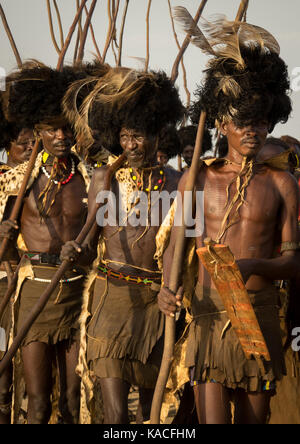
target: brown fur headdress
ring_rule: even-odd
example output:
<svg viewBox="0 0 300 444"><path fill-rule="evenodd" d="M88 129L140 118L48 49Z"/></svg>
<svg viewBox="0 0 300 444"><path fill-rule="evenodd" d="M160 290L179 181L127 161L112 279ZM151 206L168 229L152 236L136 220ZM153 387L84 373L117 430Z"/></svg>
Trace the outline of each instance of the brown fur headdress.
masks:
<svg viewBox="0 0 300 444"><path fill-rule="evenodd" d="M184 110L175 87L163 72L152 72L146 73L123 67L109 68L103 76L88 80L93 86L92 91L85 97L79 110L74 113L74 99L78 91L84 83L73 84L64 98L63 107L67 116L72 119L77 135L86 139L91 145L93 138L93 132L97 132L104 148L115 154L119 154L121 150L119 143L119 134L122 127L137 129L147 134L156 134L169 123L176 124L183 116Z"/></svg>

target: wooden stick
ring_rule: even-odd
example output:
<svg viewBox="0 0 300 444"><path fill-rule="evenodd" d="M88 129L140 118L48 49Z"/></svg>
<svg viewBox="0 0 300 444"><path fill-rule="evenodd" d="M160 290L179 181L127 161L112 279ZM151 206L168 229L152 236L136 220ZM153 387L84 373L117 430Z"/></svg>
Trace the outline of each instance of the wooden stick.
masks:
<svg viewBox="0 0 300 444"><path fill-rule="evenodd" d="M15 290L17 284L18 278L18 273L23 263L23 262L22 258L19 262L17 267L14 273L11 278L10 282L8 283L8 287L4 296L2 299L0 306L0 320L2 320L2 317L5 309L11 297Z"/></svg>
<svg viewBox="0 0 300 444"><path fill-rule="evenodd" d="M104 63L107 53L109 47L115 31L115 27L118 13L120 0L118 0L114 16L113 15L113 19L111 18L110 7L110 0L108 0L108 4L109 22L109 28L105 45L103 52L102 59Z"/></svg>
<svg viewBox="0 0 300 444"><path fill-rule="evenodd" d="M74 49L73 60L73 64L75 64L77 57L79 45L82 33L82 27L81 23L82 17L82 13L79 18L77 26L78 30L77 31L77 35ZM76 0L76 6L78 12L79 6L79 0ZM87 14L87 9L85 4L84 8Z"/></svg>
<svg viewBox="0 0 300 444"><path fill-rule="evenodd" d="M81 37L80 42L79 50L78 51L77 62L81 62L83 60L84 52L84 48L86 41L88 31L91 21L92 16L97 2L97 0L93 0L90 9L88 13Z"/></svg>
<svg viewBox="0 0 300 444"><path fill-rule="evenodd" d="M64 62L65 55L69 46L74 32L77 24L81 15L83 9L87 1L88 0L82 0L82 2L76 14L72 24L71 26L63 47L60 54L57 65L56 69L59 71L61 70Z"/></svg>
<svg viewBox="0 0 300 444"><path fill-rule="evenodd" d="M17 48L12 34L9 26L3 9L0 3L0 13L3 24L11 45L13 51L17 62L18 67L21 68L22 66L22 61L19 53Z"/></svg>
<svg viewBox="0 0 300 444"><path fill-rule="evenodd" d="M164 348L160 370L158 377L152 402L150 421L151 424L160 424L160 413L164 392L173 358L175 338L175 319L169 316L165 316L165 325ZM186 208L183 212L183 204L182 207L182 224L179 228L175 246L174 255L170 275L169 288L172 292L176 293L179 283L179 278L182 267L185 245L185 233L184 212L191 215L192 209L192 199L188 199ZM192 162L186 181L185 191L193 192L196 176L199 170L199 163L202 147L206 115L203 111L200 116ZM182 200L183 203L183 195Z"/></svg>
<svg viewBox="0 0 300 444"><path fill-rule="evenodd" d="M33 307L27 318L24 322L15 338L14 339L9 349L3 358L0 363L0 378L13 358L19 347L22 343L32 325L47 303L52 293L57 286L64 273L70 265L70 261L64 260L57 270L48 286L37 302ZM83 228L75 240L75 241L79 246L83 243L90 231L96 225L96 214L102 204L96 206L95 210L88 218ZM104 190L110 190L110 184L113 173L121 166L125 158L124 152L108 169L105 177Z"/></svg>
<svg viewBox="0 0 300 444"><path fill-rule="evenodd" d="M119 50L118 55L117 66L121 66L121 59L123 43L123 38L125 23L127 13L129 2L129 0L126 0L126 5L125 3L122 19L121 28L119 38Z"/></svg>
<svg viewBox="0 0 300 444"><path fill-rule="evenodd" d="M17 197L12 210L9 220L13 222L16 222L21 208L26 191L28 183L34 167L39 148L39 139L36 137L36 141L32 151L24 177ZM1 243L0 248L0 263L1 263L10 239L4 238Z"/></svg>
<svg viewBox="0 0 300 444"><path fill-rule="evenodd" d="M56 0L53 0L54 5L56 12L58 24L60 36L61 47L63 47L64 43L64 41L63 28L60 14L58 6Z"/></svg>
<svg viewBox="0 0 300 444"><path fill-rule="evenodd" d="M185 67L183 59L183 55L180 62L181 63L183 74L183 83L184 87L187 97L186 107L188 108L190 105L190 101L191 95L187 85L187 76ZM174 20L171 7L170 0L168 0L169 10L171 21L173 33L177 47L180 51L180 44L178 40L177 34L175 29ZM181 162L181 156L180 158L180 164ZM181 166L179 170L180 172L181 170ZM179 163L179 158L178 161Z"/></svg>
<svg viewBox="0 0 300 444"><path fill-rule="evenodd" d="M102 57L98 46L96 40L92 23L90 23L90 30L93 43L95 47L96 53L99 61L102 62ZM88 13L88 11L85 5L85 11L87 15Z"/></svg>
<svg viewBox="0 0 300 444"><path fill-rule="evenodd" d="M52 41L56 50L59 55L61 50L59 47L56 40L53 25L53 23L51 9L50 0L46 0L47 2L47 8L49 23L50 32Z"/></svg>
<svg viewBox="0 0 300 444"><path fill-rule="evenodd" d="M178 68L180 61L183 57L184 53L188 46L190 42L191 36L189 33L185 38L180 50L177 56L173 65L171 76L171 80L175 83L176 80L178 76ZM207 2L207 0L202 0L201 4L200 5L194 18L195 23L197 24L199 20L205 6Z"/></svg>
<svg viewBox="0 0 300 444"><path fill-rule="evenodd" d="M151 6L152 0L148 0L148 4L146 18L146 53L145 68L145 72L148 72L149 62L149 23L150 10Z"/></svg>

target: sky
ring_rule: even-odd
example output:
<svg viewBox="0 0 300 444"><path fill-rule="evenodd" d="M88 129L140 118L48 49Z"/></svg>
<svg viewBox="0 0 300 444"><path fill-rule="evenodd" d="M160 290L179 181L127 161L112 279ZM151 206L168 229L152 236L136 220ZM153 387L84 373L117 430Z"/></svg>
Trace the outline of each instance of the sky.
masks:
<svg viewBox="0 0 300 444"><path fill-rule="evenodd" d="M300 53L299 49L300 35L299 19L300 15L300 0L250 0L247 15L247 22L264 27L275 36L281 47L281 56L287 64L291 82L291 97L293 105L293 112L288 122L284 125L278 124L271 135L277 137L287 134L300 139ZM46 0L0 0L22 60L33 58L55 67L57 63L58 56L51 39L48 20ZM168 0L152 0L149 17L149 69L162 69L171 74L172 67L178 52L171 25ZM143 68L143 61L146 57L146 19L148 0L129 0L127 16L123 40L122 65L137 68ZM184 62L187 73L187 85L193 101L193 93L196 87L201 81L208 58L196 47L189 45L184 57ZM96 41L102 54L108 27L107 0L98 0L92 20ZM241 0L208 0L203 12L203 17L209 20L215 14L224 13L228 19L234 19ZM1 61L0 66L1 71L8 73L16 68L16 61L1 21L0 22ZM65 39L75 15L76 0L57 0L62 19ZM194 17L201 0L170 0L171 7L184 6ZM95 52L95 47L89 35L85 48L84 60L93 60ZM183 84L181 68L176 82L182 101L186 104L187 97ZM74 34L70 48L66 55L65 63L72 64L76 34ZM125 0L120 0L120 11L117 26L117 35L119 38L120 26ZM55 33L59 42L59 34L52 0L51 0ZM115 67L116 62L111 49L107 55L106 61ZM175 24L179 42L182 43L185 36L179 26ZM92 0L88 0L88 8Z"/></svg>

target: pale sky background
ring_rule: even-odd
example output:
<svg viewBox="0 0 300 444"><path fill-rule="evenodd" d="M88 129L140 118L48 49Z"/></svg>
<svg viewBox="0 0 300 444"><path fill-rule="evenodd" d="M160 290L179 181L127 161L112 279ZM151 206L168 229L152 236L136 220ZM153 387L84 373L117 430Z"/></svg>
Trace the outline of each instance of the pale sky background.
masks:
<svg viewBox="0 0 300 444"><path fill-rule="evenodd" d="M281 49L281 56L288 66L292 85L295 90L291 92L293 112L288 122L284 125L279 124L273 132L273 136L288 134L300 139L300 53L299 49L300 35L299 19L300 15L300 0L250 0L247 16L247 22L266 28L279 42ZM22 59L34 58L55 67L58 57L51 40L47 12L46 0L0 0ZM168 0L152 0L150 15L150 52L149 69L164 69L169 75L178 51L172 31L168 4ZM122 65L142 69L142 63L131 57L146 58L146 16L148 0L130 0L128 10L123 41L123 52ZM196 84L200 82L207 59L198 48L190 44L183 58L187 72L187 80L192 99ZM107 0L98 0L92 20L97 43L102 54L108 26ZM217 13L222 13L234 20L241 0L208 0L203 13L203 18L208 19ZM16 67L16 61L6 34L0 21L1 61L0 66L8 73ZM57 0L63 22L65 39L75 15L76 0ZM171 6L185 6L194 17L201 0L171 0ZM90 36L86 43L84 60L91 60L96 52ZM177 83L182 101L186 103L186 94L183 87L181 68ZM65 63L72 63L76 34L74 33L71 45L65 59ZM119 20L117 24L117 36L119 36L120 26L125 0L120 0ZM105 61L115 66L115 59L110 49ZM54 8L51 0L56 36L59 43L59 35ZM176 30L181 43L185 36L177 25ZM88 0L88 8L92 2Z"/></svg>

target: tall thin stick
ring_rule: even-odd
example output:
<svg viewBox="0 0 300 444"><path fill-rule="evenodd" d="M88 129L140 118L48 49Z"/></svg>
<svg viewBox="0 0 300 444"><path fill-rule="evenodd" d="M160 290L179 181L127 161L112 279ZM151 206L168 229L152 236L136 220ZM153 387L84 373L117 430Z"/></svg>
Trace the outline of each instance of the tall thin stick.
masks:
<svg viewBox="0 0 300 444"><path fill-rule="evenodd" d="M82 2L76 14L72 24L70 28L69 32L62 49L59 57L56 69L60 71L62 68L64 61L65 55L69 46L74 32L77 24L81 15L83 9L87 1L88 0L82 0Z"/></svg>
<svg viewBox="0 0 300 444"><path fill-rule="evenodd" d="M74 49L73 60L73 64L75 63L77 58L79 45L81 39L82 31L82 27L81 23L82 17L82 13L79 18L77 28L78 26L76 41ZM79 6L79 0L76 0L76 4L77 10L78 12ZM87 10L86 5L84 6L85 10L86 12Z"/></svg>
<svg viewBox="0 0 300 444"><path fill-rule="evenodd" d="M146 17L146 53L145 68L145 72L149 71L148 70L149 64L149 56L150 58L149 51L149 21L150 11L152 0L148 0L147 14Z"/></svg>
<svg viewBox="0 0 300 444"><path fill-rule="evenodd" d="M190 101L191 95L189 90L187 86L187 76L183 58L183 56L182 55L181 64L183 72L183 79L184 87L187 97L187 101L186 106L189 107L190 105ZM174 36L178 49L180 50L180 46L175 28L174 21L174 20L171 7L170 0L168 0L169 9L172 27Z"/></svg>
<svg viewBox="0 0 300 444"><path fill-rule="evenodd" d="M49 24L51 38L56 51L59 55L61 50L59 47L57 43L54 31L53 24L51 9L50 0L46 0L47 4L47 8Z"/></svg>
<svg viewBox="0 0 300 444"><path fill-rule="evenodd" d="M64 43L64 41L63 28L60 14L58 6L56 0L53 0L54 5L56 12L58 24L60 37L61 47L63 47Z"/></svg>
<svg viewBox="0 0 300 444"><path fill-rule="evenodd" d="M184 53L188 46L190 42L191 35L189 33L185 38L183 43L173 65L171 76L171 80L175 83L176 80L178 76L178 68L180 61L182 58ZM205 6L207 2L207 0L202 0L201 4L200 5L194 18L195 23L199 23L198 22Z"/></svg>
<svg viewBox="0 0 300 444"><path fill-rule="evenodd" d="M123 43L123 37L125 24L126 18L129 2L129 0L126 0L126 4L125 4L122 18L121 27L119 38L119 50L118 55L117 66L121 66L121 62Z"/></svg>
<svg viewBox="0 0 300 444"><path fill-rule="evenodd" d="M102 57L104 63L107 53L109 47L115 31L116 22L119 9L120 0L118 0L114 16L112 17L110 9L110 0L108 0L108 9L109 23L109 27L107 35L107 37Z"/></svg>
<svg viewBox="0 0 300 444"><path fill-rule="evenodd" d="M96 40L92 23L90 23L90 30L93 43L94 44L97 56L100 62L102 62L102 57L98 46ZM87 15L88 13L86 6L85 5L85 11Z"/></svg>
<svg viewBox="0 0 300 444"><path fill-rule="evenodd" d="M9 26L3 9L0 3L0 13L3 24L11 45L13 51L17 62L18 67L21 68L22 66L22 61L17 48L12 34Z"/></svg>
<svg viewBox="0 0 300 444"><path fill-rule="evenodd" d="M164 350L159 374L157 380L153 398L150 419L150 424L160 424L160 414L164 391L173 359L175 338L175 319L169 316L165 316L165 325ZM181 205L182 217L182 224L178 228L179 232L176 241L170 276L168 287L172 292L176 293L179 283L179 277L182 269L185 246L185 231L184 214L191 214L193 208L188 208ZM187 178L185 191L193 192L196 176L199 169L199 161L201 154L206 115L203 111L200 116L192 162ZM187 199L188 206L192 206L192 199ZM184 200L182 195L181 201Z"/></svg>
<svg viewBox="0 0 300 444"><path fill-rule="evenodd" d="M84 47L86 42L88 31L93 13L97 2L97 0L93 0L89 11L87 16L85 24L83 30L80 42L79 50L78 51L77 62L81 62L83 60L84 52Z"/></svg>

